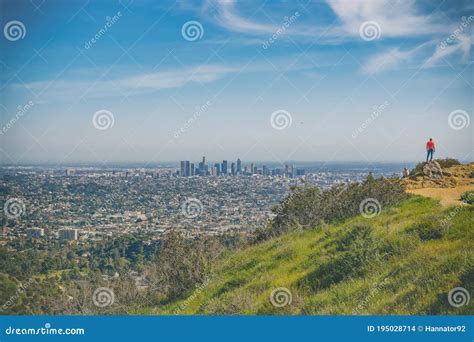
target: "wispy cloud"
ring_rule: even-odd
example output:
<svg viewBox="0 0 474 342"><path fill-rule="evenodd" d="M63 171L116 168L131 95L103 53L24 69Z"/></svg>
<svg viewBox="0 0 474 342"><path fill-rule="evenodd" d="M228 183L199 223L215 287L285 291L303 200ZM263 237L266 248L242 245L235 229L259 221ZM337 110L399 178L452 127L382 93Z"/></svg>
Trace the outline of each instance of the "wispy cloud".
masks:
<svg viewBox="0 0 474 342"><path fill-rule="evenodd" d="M467 60L468 56L469 56L470 50L472 43L470 37L466 35L460 35L454 43L450 45L437 45L436 49L431 57L426 60L423 64L423 68L428 68L433 67L439 64L443 60L449 56L461 52L463 60Z"/></svg>
<svg viewBox="0 0 474 342"><path fill-rule="evenodd" d="M381 28L383 37L404 37L419 36L442 32L446 32L446 27L435 14L419 14L413 1L367 0L327 0L327 4L336 16L337 21L329 26L317 22L307 23L299 23L287 31L288 35L303 37L319 37L318 42L333 44L336 38L341 42L359 35L360 26L367 21L376 21ZM237 8L238 3L234 0L222 1L208 0L202 8L201 12L208 15L218 25L230 31L255 35L272 34L279 28L267 20L263 22L253 19L244 17Z"/></svg>
<svg viewBox="0 0 474 342"><path fill-rule="evenodd" d="M202 65L197 67L184 68L173 70L148 73L110 80L92 79L87 81L67 80L31 82L25 85L18 85L18 87L25 87L37 94L40 93L59 95L78 95L86 93L93 97L114 96L118 94L134 94L157 91L165 89L181 87L189 84L196 83L205 84L219 79L229 73L236 72L239 68L219 65Z"/></svg>
<svg viewBox="0 0 474 342"><path fill-rule="evenodd" d="M341 26L334 29L332 33L342 35L345 33L349 35L355 36L359 35L359 31L361 24L367 21L375 21L381 27L382 37L402 37L417 36L442 32L446 32L446 26L436 22L438 19L434 14L425 15L418 13L416 6L414 1L366 0L354 0L350 1L342 0L327 0L328 4L341 21Z"/></svg>

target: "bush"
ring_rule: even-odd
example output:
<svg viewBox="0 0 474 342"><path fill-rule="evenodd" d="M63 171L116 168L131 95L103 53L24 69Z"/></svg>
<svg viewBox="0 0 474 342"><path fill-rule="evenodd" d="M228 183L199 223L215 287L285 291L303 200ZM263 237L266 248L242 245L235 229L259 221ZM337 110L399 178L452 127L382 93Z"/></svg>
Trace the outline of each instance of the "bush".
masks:
<svg viewBox="0 0 474 342"><path fill-rule="evenodd" d="M466 191L468 192L464 192L461 196L461 200L465 203L469 204L473 204L474 202L474 191Z"/></svg>
<svg viewBox="0 0 474 342"><path fill-rule="evenodd" d="M370 173L366 180L360 183L352 183L348 185L335 185L330 189L322 192L319 188L308 185L301 187L294 188L290 194L273 211L276 215L271 223L269 227L259 230L256 235L256 240L261 241L273 236L277 236L285 232L299 228L305 229L312 228L342 220L360 214L360 204L366 199L372 198L379 201L381 208L395 205L408 198L399 179L395 178L383 178L375 179Z"/></svg>
<svg viewBox="0 0 474 342"><path fill-rule="evenodd" d="M444 234L444 230L440 222L434 219L430 218L424 218L421 222L414 225L405 230L409 233L414 233L418 235L421 240L429 240L438 239L442 238Z"/></svg>
<svg viewBox="0 0 474 342"><path fill-rule="evenodd" d="M436 159L436 160L440 165L443 168L447 168L458 165L462 165L461 164L457 159L450 158L446 158L444 159Z"/></svg>

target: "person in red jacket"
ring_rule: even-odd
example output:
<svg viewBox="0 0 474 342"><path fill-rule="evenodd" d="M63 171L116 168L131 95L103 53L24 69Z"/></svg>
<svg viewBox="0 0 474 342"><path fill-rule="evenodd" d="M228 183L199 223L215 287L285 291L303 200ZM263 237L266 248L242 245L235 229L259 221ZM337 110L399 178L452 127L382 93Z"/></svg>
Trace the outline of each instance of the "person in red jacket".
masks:
<svg viewBox="0 0 474 342"><path fill-rule="evenodd" d="M428 161L429 158L431 162L432 161L434 152L435 152L435 144L432 138L430 138L426 145L427 155L426 161Z"/></svg>

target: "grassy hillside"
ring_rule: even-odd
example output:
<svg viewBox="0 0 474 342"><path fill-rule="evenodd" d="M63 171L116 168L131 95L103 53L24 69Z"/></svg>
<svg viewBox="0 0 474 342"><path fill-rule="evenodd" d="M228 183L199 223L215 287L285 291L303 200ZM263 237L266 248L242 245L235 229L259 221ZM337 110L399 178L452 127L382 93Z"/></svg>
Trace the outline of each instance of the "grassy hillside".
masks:
<svg viewBox="0 0 474 342"><path fill-rule="evenodd" d="M474 287L474 206L442 208L436 200L414 196L395 207L383 209L377 217L366 218L359 215L336 224L291 232L236 252L228 252L220 257L213 273L185 298L157 307L150 307L137 310L136 314L205 314L312 315L335 314L347 315L356 314L474 314L474 299L467 305L457 308L448 303L448 292L459 285L471 291ZM280 307L273 306L270 300L273 291L280 287L286 288L291 294L291 304ZM275 301L288 299L274 294Z"/></svg>

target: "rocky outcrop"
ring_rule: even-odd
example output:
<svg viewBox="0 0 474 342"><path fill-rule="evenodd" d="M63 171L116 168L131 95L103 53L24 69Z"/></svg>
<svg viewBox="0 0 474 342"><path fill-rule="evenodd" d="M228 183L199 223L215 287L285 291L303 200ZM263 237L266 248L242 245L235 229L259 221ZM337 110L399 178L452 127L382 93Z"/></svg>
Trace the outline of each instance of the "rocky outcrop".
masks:
<svg viewBox="0 0 474 342"><path fill-rule="evenodd" d="M443 169L437 161L432 161L424 163L420 163L411 173L409 177L403 180L407 189L434 188L452 188L458 186L474 184L474 178L472 177L474 170L474 163L460 165L456 165Z"/></svg>
<svg viewBox="0 0 474 342"><path fill-rule="evenodd" d="M443 178L443 171L439 163L435 161L429 161L431 162L426 162L424 166L423 167L423 175L424 177L428 177L430 179L439 179Z"/></svg>

